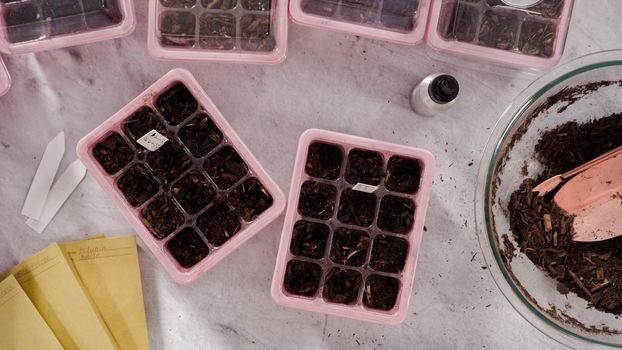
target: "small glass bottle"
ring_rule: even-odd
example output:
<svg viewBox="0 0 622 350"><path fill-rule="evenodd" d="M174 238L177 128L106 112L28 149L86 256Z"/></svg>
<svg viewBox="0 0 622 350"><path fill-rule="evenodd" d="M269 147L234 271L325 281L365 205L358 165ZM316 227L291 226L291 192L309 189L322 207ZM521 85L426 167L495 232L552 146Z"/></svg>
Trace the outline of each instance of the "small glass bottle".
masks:
<svg viewBox="0 0 622 350"><path fill-rule="evenodd" d="M448 109L454 104L459 92L459 82L452 76L447 74L437 73L429 76L423 79L413 90L410 101L411 106L415 113L425 116L432 116L440 112Z"/></svg>

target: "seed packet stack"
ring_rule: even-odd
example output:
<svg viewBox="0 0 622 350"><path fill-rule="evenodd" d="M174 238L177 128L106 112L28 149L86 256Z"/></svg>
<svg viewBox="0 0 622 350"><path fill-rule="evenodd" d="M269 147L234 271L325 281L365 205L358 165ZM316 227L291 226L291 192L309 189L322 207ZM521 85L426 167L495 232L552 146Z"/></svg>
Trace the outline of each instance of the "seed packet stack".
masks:
<svg viewBox="0 0 622 350"><path fill-rule="evenodd" d="M27 259L0 276L0 349L25 350L82 350L147 350L149 346L135 236L111 238L96 237L92 239L62 244L53 244Z"/></svg>

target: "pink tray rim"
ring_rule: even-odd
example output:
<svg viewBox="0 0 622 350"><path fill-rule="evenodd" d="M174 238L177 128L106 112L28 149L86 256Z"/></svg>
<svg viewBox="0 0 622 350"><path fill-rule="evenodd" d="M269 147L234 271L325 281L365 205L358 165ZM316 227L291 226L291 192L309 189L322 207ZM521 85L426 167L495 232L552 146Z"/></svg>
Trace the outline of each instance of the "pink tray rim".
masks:
<svg viewBox="0 0 622 350"><path fill-rule="evenodd" d="M302 25L346 33L354 35L358 35L369 38L382 40L399 44L408 45L414 45L422 41L425 34L429 11L430 0L420 0L418 12L419 16L415 28L410 33L401 33L379 28L374 28L359 24L333 20L328 18L306 13L302 10L302 0L290 0L289 8L290 16L293 22Z"/></svg>
<svg viewBox="0 0 622 350"><path fill-rule="evenodd" d="M102 188L113 200L120 211L172 278L179 284L188 284L193 282L223 259L281 215L285 208L286 203L284 194L257 160L204 91L191 73L184 69L177 68L170 71L112 116L80 140L77 146L77 154L79 158ZM229 241L189 270L181 268L165 253L160 241L156 240L134 213L135 209L125 201L122 194L114 187L111 177L106 174L91 154L90 150L99 140L113 130L124 120L140 107L174 82L183 82L212 119L231 142L240 155L271 194L273 198L273 205L264 212L245 229L234 236Z"/></svg>
<svg viewBox="0 0 622 350"><path fill-rule="evenodd" d="M558 36L556 42L553 56L546 58L527 55L508 51L455 41L448 41L440 37L436 29L440 20L440 13L443 0L432 0L432 4L426 34L426 41L429 46L441 52L446 52L456 54L463 57L473 57L485 59L487 61L517 68L532 68L538 70L547 70L557 65L561 59L565 46L574 0L566 0L565 6L558 20L560 24L557 32Z"/></svg>
<svg viewBox="0 0 622 350"><path fill-rule="evenodd" d="M6 28L3 16L0 16L0 51L9 55L18 55L62 48L82 45L124 37L129 35L135 30L136 24L136 17L134 7L133 0L118 0L124 15L122 22L114 26L76 34L70 34L58 36L47 39L32 41L21 43L11 43L6 39L7 35Z"/></svg>
<svg viewBox="0 0 622 350"><path fill-rule="evenodd" d="M2 96L6 94L10 88L11 84L11 78L9 74L3 59L0 56L0 96Z"/></svg>
<svg viewBox="0 0 622 350"><path fill-rule="evenodd" d="M435 165L435 158L429 151L421 149L319 129L310 129L301 134L290 189L287 208L271 289L272 298L280 305L312 312L322 313L382 324L395 325L399 324L407 318L418 255L431 191ZM401 276L402 286L399 298L392 313L369 311L359 309L355 310L348 306L324 302L322 298L309 299L286 295L282 288L292 231L295 218L300 186L303 178L303 169L309 144L315 140L345 145L381 152L401 155L418 159L423 163L424 167L421 179L421 184L416 201L417 208L415 216L415 225L407 238L411 247L408 254L407 262Z"/></svg>
<svg viewBox="0 0 622 350"><path fill-rule="evenodd" d="M150 55L155 59L167 61L175 60L192 61L201 60L222 63L251 64L280 64L285 60L287 53L288 27L287 10L287 0L279 0L271 15L276 17L277 28L275 32L275 39L276 43L275 48L271 53L233 52L210 50L175 48L170 48L160 45L157 36L157 31L156 26L158 13L157 8L158 4L156 0L149 1L148 22L148 33L147 44Z"/></svg>

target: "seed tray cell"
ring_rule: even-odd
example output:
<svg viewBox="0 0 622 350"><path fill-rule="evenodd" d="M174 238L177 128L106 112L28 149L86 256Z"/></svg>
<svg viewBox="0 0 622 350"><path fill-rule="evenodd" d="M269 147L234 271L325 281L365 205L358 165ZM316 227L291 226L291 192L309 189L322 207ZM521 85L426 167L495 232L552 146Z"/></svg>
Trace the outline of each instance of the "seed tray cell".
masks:
<svg viewBox="0 0 622 350"><path fill-rule="evenodd" d="M300 141L293 174L289 200L291 204L287 210L272 286L272 296L279 304L305 310L325 313L385 324L399 324L407 315L419 246L422 236L434 167L434 157L427 151L328 131L312 129L303 134Z"/></svg>
<svg viewBox="0 0 622 350"><path fill-rule="evenodd" d="M82 139L78 145L78 156L102 187L113 199L126 218L173 279L179 283L191 283L276 218L284 210L285 200L284 195L243 143L188 71L176 69L167 74L121 110ZM157 149L151 150L143 146L139 139L154 130L169 139Z"/></svg>

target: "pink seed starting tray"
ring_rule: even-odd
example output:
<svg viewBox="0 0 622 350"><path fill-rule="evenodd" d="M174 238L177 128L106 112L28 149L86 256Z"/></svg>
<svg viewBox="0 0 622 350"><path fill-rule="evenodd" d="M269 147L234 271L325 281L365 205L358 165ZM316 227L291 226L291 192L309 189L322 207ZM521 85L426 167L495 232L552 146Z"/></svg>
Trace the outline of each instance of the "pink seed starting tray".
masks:
<svg viewBox="0 0 622 350"><path fill-rule="evenodd" d="M517 2L533 4L521 6L513 5L518 0L433 0L427 34L427 41L430 46L440 51L478 58L515 67L543 70L553 67L560 61L564 48L574 0L535 0L529 1L521 0Z"/></svg>
<svg viewBox="0 0 622 350"><path fill-rule="evenodd" d="M0 96L1 96L7 93L11 85L11 79L7 69L4 62L2 58L0 56Z"/></svg>
<svg viewBox="0 0 622 350"><path fill-rule="evenodd" d="M148 42L149 51L154 58L168 60L206 60L227 63L279 64L285 59L287 44L287 0L153 0L149 1Z"/></svg>
<svg viewBox="0 0 622 350"><path fill-rule="evenodd" d="M9 54L23 54L79 45L117 38L129 35L135 28L135 17L133 0L1 0L0 5L0 51Z"/></svg>
<svg viewBox="0 0 622 350"><path fill-rule="evenodd" d="M290 13L293 21L300 24L344 32L357 35L404 44L415 44L423 39L429 10L430 0L290 0Z"/></svg>
<svg viewBox="0 0 622 350"><path fill-rule="evenodd" d="M92 175L113 200L137 233L176 282L183 284L191 283L271 222L282 213L285 207L284 195L235 132L189 72L180 68L171 71L114 115L82 139L77 146L78 156Z"/></svg>
<svg viewBox="0 0 622 350"><path fill-rule="evenodd" d="M424 150L322 130L310 129L301 136L296 159L285 220L272 285L272 297L278 304L294 308L386 324L400 324L407 316L416 265L431 188L435 162L433 155Z"/></svg>

